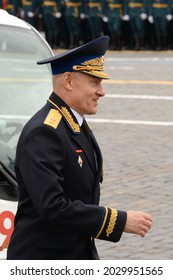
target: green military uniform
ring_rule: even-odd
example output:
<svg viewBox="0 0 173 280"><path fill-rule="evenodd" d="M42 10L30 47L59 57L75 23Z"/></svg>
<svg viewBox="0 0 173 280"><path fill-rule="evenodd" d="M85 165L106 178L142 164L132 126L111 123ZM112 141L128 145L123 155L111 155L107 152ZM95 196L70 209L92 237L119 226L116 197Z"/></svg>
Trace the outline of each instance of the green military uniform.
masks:
<svg viewBox="0 0 173 280"><path fill-rule="evenodd" d="M62 15L61 10L62 9L61 2L60 0L44 0L42 6L42 11L44 26L46 34L46 38L52 48L57 48L58 44L59 27L58 23L58 19L60 19Z"/></svg>
<svg viewBox="0 0 173 280"><path fill-rule="evenodd" d="M81 2L78 0L68 0L66 1L65 2L65 14L64 12L66 22L67 24L69 36L69 48L72 48L77 46L79 41L80 29L79 22L80 24L79 17L81 6Z"/></svg>
<svg viewBox="0 0 173 280"><path fill-rule="evenodd" d="M62 14L61 18L58 19L58 47L61 48L68 48L69 41L68 30L67 23L65 17L66 3L65 5L66 0L61 0L61 14Z"/></svg>
<svg viewBox="0 0 173 280"><path fill-rule="evenodd" d="M16 10L19 5L20 1L20 0L0 0L0 8L3 9L8 10L6 11L13 15L16 15L15 8Z"/></svg>
<svg viewBox="0 0 173 280"><path fill-rule="evenodd" d="M102 23L102 0L88 0L87 7L87 9L88 21L91 34L91 39L94 39L102 35L103 24Z"/></svg>
<svg viewBox="0 0 173 280"><path fill-rule="evenodd" d="M21 0L13 0L14 8L14 15L18 17L20 17L21 9L22 7Z"/></svg>
<svg viewBox="0 0 173 280"><path fill-rule="evenodd" d="M33 24L36 29L41 32L42 31L43 31L42 13L42 4L43 0L32 0L31 11L29 12L30 18L31 16L33 20Z"/></svg>
<svg viewBox="0 0 173 280"><path fill-rule="evenodd" d="M89 19L88 10L88 1L90 0L81 0L80 13L79 18L80 16L80 41L83 43L85 43L91 40L91 36L90 27L88 19Z"/></svg>
<svg viewBox="0 0 173 280"><path fill-rule="evenodd" d="M160 50L160 49L164 49L167 48L168 32L168 24L169 16L167 20L167 15L171 15L172 13L171 4L172 6L172 0L149 0L149 16L152 16L154 21L155 32L156 36L156 44L157 44L156 48Z"/></svg>
<svg viewBox="0 0 173 280"><path fill-rule="evenodd" d="M7 0L6 3L6 11L11 14L14 15L14 3L13 2L15 1L11 0Z"/></svg>
<svg viewBox="0 0 173 280"><path fill-rule="evenodd" d="M168 42L170 50L171 49L173 49L173 20L170 20L168 24L168 34L169 42ZM171 15L173 15L173 0L171 0Z"/></svg>
<svg viewBox="0 0 173 280"><path fill-rule="evenodd" d="M121 20L123 13L123 4L124 0L103 0L103 12L107 19L107 24L111 39L111 44L110 49L121 49L121 43L122 25L122 18Z"/></svg>
<svg viewBox="0 0 173 280"><path fill-rule="evenodd" d="M130 24L133 35L134 40L135 44L134 48L137 49L143 49L144 47L145 28L144 18L145 20L147 17L147 13L146 15L147 9L148 0L126 0L125 2L124 9L124 13L125 15L129 15L130 19Z"/></svg>
<svg viewBox="0 0 173 280"><path fill-rule="evenodd" d="M32 0L25 0L21 0L21 3L23 12L24 20L36 28L37 26L36 21L36 17L35 17L33 13L32 15ZM34 1L36 0L33 0Z"/></svg>

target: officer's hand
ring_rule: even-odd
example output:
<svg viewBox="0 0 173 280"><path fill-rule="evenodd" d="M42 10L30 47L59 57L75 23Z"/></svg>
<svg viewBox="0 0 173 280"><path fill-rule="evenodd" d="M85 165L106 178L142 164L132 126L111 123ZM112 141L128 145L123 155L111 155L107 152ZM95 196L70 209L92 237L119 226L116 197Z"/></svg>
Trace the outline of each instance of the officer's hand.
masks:
<svg viewBox="0 0 173 280"><path fill-rule="evenodd" d="M108 21L108 17L104 16L103 15L102 20L103 22L107 23Z"/></svg>
<svg viewBox="0 0 173 280"><path fill-rule="evenodd" d="M27 14L29 18L33 18L34 17L34 13L31 11L29 11L28 14Z"/></svg>
<svg viewBox="0 0 173 280"><path fill-rule="evenodd" d="M149 23L152 23L150 24L154 23L154 19L153 16L150 15L148 18Z"/></svg>
<svg viewBox="0 0 173 280"><path fill-rule="evenodd" d="M142 13L141 12L140 17L142 20L146 20L147 18L147 14L146 13Z"/></svg>
<svg viewBox="0 0 173 280"><path fill-rule="evenodd" d="M82 19L82 20L86 18L84 17L86 17L84 13L80 13L80 19Z"/></svg>
<svg viewBox="0 0 173 280"><path fill-rule="evenodd" d="M122 20L125 21L129 21L130 19L129 15L124 15L123 17L122 15Z"/></svg>
<svg viewBox="0 0 173 280"><path fill-rule="evenodd" d="M137 211L127 211L127 217L126 226L125 224L124 232L129 233L140 235L142 237L144 237L146 233L150 230L152 223L152 219L151 215L148 214L143 212Z"/></svg>
<svg viewBox="0 0 173 280"><path fill-rule="evenodd" d="M61 19L62 14L60 12L56 12L55 15L55 17L59 19L60 17Z"/></svg>
<svg viewBox="0 0 173 280"><path fill-rule="evenodd" d="M171 14L170 14L166 15L166 17L167 21L171 21L173 17Z"/></svg>
<svg viewBox="0 0 173 280"><path fill-rule="evenodd" d="M24 10L22 8L20 11L20 18L24 18L25 14Z"/></svg>

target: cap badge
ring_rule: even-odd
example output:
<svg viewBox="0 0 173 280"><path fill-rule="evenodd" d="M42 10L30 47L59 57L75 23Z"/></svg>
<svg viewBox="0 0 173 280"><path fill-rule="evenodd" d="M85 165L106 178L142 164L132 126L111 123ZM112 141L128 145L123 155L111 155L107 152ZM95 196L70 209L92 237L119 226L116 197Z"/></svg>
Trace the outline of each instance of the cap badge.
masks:
<svg viewBox="0 0 173 280"><path fill-rule="evenodd" d="M81 65L74 65L73 68L74 71L84 72L85 73L90 74L97 77L102 78L109 78L107 74L104 71L104 66L103 68L104 62L104 56L100 56L102 57L92 59L90 60L84 61L86 62L81 63Z"/></svg>

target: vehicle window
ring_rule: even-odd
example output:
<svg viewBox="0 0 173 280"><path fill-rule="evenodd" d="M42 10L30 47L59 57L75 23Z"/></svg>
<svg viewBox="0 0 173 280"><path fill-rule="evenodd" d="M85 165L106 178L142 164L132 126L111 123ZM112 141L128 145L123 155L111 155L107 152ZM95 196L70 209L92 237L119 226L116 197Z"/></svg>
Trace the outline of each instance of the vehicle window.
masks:
<svg viewBox="0 0 173 280"><path fill-rule="evenodd" d="M11 171L11 167L6 166L0 159L0 199L8 200L13 201L17 201L18 195L18 187L17 185L15 172L12 169Z"/></svg>
<svg viewBox="0 0 173 280"><path fill-rule="evenodd" d="M14 164L15 152L18 139L23 126L30 117L43 105L44 105L49 95L52 91L50 69L48 65L39 66L36 62L39 60L53 56L50 50L41 38L33 30L10 26L0 25L0 160L8 167L14 170ZM7 195L3 192L5 191L5 186L3 182L2 173L1 176L1 187L0 196Z"/></svg>
<svg viewBox="0 0 173 280"><path fill-rule="evenodd" d="M21 28L4 26L0 25L0 30L0 92L1 96L0 109L0 114L21 115L31 115L38 109L45 99L44 99L51 89L50 77L50 70L47 65L39 66L36 62L51 55L47 47L35 33L31 30L25 30Z"/></svg>
<svg viewBox="0 0 173 280"><path fill-rule="evenodd" d="M0 199L5 200L13 201L17 201L18 196L17 195L17 190L16 190L10 185L5 181L3 180L1 176L0 177Z"/></svg>

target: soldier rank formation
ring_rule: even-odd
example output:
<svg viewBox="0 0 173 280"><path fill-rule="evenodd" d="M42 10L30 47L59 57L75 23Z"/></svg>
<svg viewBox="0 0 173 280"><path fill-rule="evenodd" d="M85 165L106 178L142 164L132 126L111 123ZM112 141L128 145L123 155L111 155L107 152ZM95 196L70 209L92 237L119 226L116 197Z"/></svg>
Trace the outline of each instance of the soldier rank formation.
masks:
<svg viewBox="0 0 173 280"><path fill-rule="evenodd" d="M0 8L7 10L11 14L23 19L32 25L38 30L44 34L47 41L53 49L62 48L70 49L81 45L102 35L109 35L111 39L110 44L110 50L164 50L173 49L173 0L86 0L4 0L0 0Z"/></svg>

